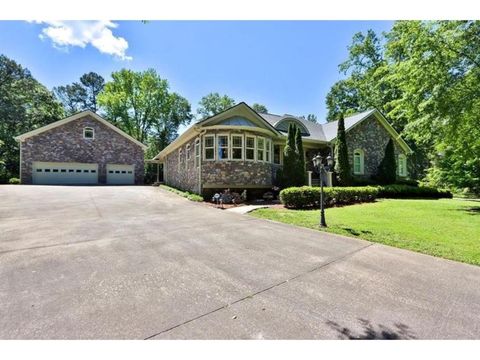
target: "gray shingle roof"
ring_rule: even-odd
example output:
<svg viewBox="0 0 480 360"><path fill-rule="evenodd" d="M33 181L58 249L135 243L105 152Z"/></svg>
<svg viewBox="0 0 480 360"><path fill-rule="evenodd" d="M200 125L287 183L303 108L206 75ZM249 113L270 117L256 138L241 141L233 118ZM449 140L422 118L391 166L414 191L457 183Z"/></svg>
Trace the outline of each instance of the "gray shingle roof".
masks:
<svg viewBox="0 0 480 360"><path fill-rule="evenodd" d="M336 137L337 131L338 121L335 121L322 124L314 123L303 118L297 117L290 115L278 115L266 113L260 113L259 115L272 125L274 126L283 119L292 118L302 123L306 127L310 134L310 136L304 136L304 138L323 141L331 141ZM360 113L344 118L346 130L350 128L374 112L376 110L372 109L364 112Z"/></svg>

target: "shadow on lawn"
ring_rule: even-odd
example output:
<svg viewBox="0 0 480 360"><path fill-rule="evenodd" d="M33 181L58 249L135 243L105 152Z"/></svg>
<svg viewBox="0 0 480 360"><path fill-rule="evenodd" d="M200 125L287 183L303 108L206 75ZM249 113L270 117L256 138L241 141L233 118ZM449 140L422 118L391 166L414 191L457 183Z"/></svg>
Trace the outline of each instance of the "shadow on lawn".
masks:
<svg viewBox="0 0 480 360"><path fill-rule="evenodd" d="M471 207L466 207L459 209L456 210L458 211L462 211L466 212L471 215L480 215L480 206L475 206Z"/></svg>
<svg viewBox="0 0 480 360"><path fill-rule="evenodd" d="M338 323L331 321L327 321L326 324L336 331L337 331L340 339L355 340L399 340L416 339L416 337L407 325L400 323L394 324L394 330L383 325L378 325L375 327L370 321L360 318L359 321L362 327L362 332L356 333L348 328L340 326Z"/></svg>
<svg viewBox="0 0 480 360"><path fill-rule="evenodd" d="M347 232L352 235L357 236L368 234L372 234L372 232L367 230L360 230L358 231L351 228L345 227L341 227L341 229L346 231Z"/></svg>

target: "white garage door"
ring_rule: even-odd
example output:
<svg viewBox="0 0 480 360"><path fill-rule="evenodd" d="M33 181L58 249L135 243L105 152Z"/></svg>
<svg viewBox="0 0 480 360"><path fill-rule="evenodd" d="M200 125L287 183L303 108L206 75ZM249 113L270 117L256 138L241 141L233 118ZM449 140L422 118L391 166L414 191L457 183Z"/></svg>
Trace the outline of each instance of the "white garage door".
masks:
<svg viewBox="0 0 480 360"><path fill-rule="evenodd" d="M33 184L98 184L98 164L76 163L44 162L34 162L32 167L33 175Z"/></svg>
<svg viewBox="0 0 480 360"><path fill-rule="evenodd" d="M119 185L126 184L134 184L135 180L134 165L107 164L107 184Z"/></svg>

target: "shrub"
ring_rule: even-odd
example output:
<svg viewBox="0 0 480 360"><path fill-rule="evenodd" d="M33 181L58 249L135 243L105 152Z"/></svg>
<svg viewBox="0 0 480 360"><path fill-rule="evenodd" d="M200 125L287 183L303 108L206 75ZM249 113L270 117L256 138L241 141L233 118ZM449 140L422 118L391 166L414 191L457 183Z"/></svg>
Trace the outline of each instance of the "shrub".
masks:
<svg viewBox="0 0 480 360"><path fill-rule="evenodd" d="M368 187L328 187L324 188L324 202L325 206L344 205L357 203L374 201L377 196L378 189L375 187L366 186ZM285 189L280 192L280 200L287 208L306 208L319 206L320 196L320 187L312 187L304 186L302 187L293 187Z"/></svg>
<svg viewBox="0 0 480 360"><path fill-rule="evenodd" d="M335 166L334 168L337 180L340 185L346 186L351 184L351 174L350 170L348 150L346 138L345 128L343 114L338 121L337 136L337 142L335 148Z"/></svg>
<svg viewBox="0 0 480 360"><path fill-rule="evenodd" d="M380 163L377 170L376 179L380 184L393 184L396 179L396 162L395 158L393 141L394 140L390 139L386 146L385 153L384 157Z"/></svg>
<svg viewBox="0 0 480 360"><path fill-rule="evenodd" d="M169 191L186 198L189 200L197 202L202 202L204 201L203 197L197 194L192 193L183 191L180 190L166 185L160 185L161 188L165 190Z"/></svg>
<svg viewBox="0 0 480 360"><path fill-rule="evenodd" d="M452 194L450 191L446 190L437 189L432 187L419 186L399 185L386 185L384 186L378 186L378 197L389 198L436 198L434 199L443 198L452 198Z"/></svg>
<svg viewBox="0 0 480 360"><path fill-rule="evenodd" d="M20 180L19 178L15 178L13 177L9 179L9 184L20 184Z"/></svg>

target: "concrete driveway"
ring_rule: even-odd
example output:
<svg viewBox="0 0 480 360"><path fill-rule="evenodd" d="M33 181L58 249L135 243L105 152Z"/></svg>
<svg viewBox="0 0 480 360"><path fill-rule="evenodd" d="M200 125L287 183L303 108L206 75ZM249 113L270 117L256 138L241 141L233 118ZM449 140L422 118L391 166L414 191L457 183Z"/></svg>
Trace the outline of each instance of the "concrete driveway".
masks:
<svg viewBox="0 0 480 360"><path fill-rule="evenodd" d="M0 338L5 339L263 339L401 338L414 339L480 338L480 268L367 242L269 222L196 204L160 189L148 187L68 187L46 186L0 186Z"/></svg>

